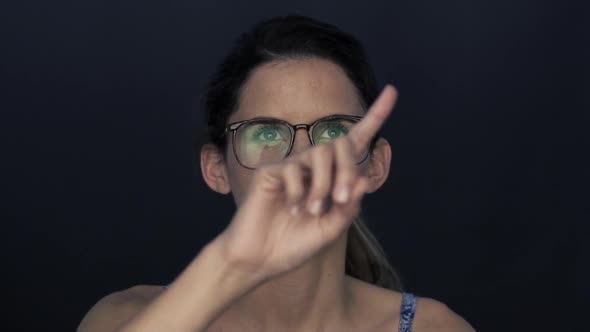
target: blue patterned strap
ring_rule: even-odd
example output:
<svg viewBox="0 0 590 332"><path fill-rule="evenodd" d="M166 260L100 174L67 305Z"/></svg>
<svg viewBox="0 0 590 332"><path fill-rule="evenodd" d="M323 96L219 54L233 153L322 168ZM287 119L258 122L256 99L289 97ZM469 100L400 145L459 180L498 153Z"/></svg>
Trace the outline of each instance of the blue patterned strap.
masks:
<svg viewBox="0 0 590 332"><path fill-rule="evenodd" d="M417 298L414 294L403 292L402 295L402 301L400 314L399 327L399 332L411 332L412 324L414 317Z"/></svg>

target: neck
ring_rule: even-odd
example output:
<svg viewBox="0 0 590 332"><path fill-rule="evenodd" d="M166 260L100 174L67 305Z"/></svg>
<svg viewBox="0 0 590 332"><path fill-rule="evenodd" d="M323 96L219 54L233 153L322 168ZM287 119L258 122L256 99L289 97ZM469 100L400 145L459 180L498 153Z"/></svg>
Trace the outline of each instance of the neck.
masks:
<svg viewBox="0 0 590 332"><path fill-rule="evenodd" d="M310 331L327 330L331 327L340 325L350 317L349 308L353 299L345 273L346 232L338 240L304 264L296 269L273 279L261 285L235 303L232 311L237 314L244 330L251 328L257 331Z"/></svg>

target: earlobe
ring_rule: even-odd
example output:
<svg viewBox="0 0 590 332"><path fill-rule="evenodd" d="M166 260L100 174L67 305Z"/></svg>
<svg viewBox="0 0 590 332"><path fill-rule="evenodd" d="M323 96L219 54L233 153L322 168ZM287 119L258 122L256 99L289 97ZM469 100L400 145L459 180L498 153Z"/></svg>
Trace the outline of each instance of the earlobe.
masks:
<svg viewBox="0 0 590 332"><path fill-rule="evenodd" d="M231 190L224 157L217 147L208 143L201 146L200 157L200 163L202 175L204 180L211 189L222 194L227 194L231 192Z"/></svg>
<svg viewBox="0 0 590 332"><path fill-rule="evenodd" d="M379 138L376 143L376 145L370 157L368 173L369 183L368 193L372 193L379 189L384 184L388 177L390 168L391 158L391 154L392 154L390 145L387 140L383 138Z"/></svg>

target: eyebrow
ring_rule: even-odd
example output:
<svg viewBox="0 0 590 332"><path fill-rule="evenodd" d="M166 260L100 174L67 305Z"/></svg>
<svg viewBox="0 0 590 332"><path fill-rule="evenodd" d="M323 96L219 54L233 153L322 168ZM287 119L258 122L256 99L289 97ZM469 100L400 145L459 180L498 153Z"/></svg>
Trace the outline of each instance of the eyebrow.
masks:
<svg viewBox="0 0 590 332"><path fill-rule="evenodd" d="M296 125L284 119L272 117L270 116L258 116L252 118L234 121L232 123L244 121L249 120L278 120L286 122L293 125ZM317 118L309 123L313 123L319 120L327 118L334 116L338 116L342 115L347 116L361 116L363 115L348 114L334 113L332 114Z"/></svg>

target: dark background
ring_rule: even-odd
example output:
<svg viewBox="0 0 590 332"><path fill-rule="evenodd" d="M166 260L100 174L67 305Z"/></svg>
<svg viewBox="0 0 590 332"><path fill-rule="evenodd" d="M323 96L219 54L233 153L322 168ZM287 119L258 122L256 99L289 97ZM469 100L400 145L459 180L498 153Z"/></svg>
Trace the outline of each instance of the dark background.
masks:
<svg viewBox="0 0 590 332"><path fill-rule="evenodd" d="M201 115L196 102L211 72L239 34L261 19L288 12L308 15L336 25L358 37L365 46L381 86L390 81L399 88L400 100L384 131L394 150L390 179L380 191L366 198L365 215L391 260L401 272L408 290L443 302L466 319L479 331L590 331L587 321L589 272L587 163L589 146L586 133L589 107L587 13L581 4L543 1L444 1L406 0L344 3L340 1L259 2L145 1L21 1L0 7L1 35L1 200L3 280L6 331L73 331L89 308L104 295L138 284L165 284L171 281L211 239L227 225L234 211L233 199L210 192L193 166L192 136L200 131Z"/></svg>

